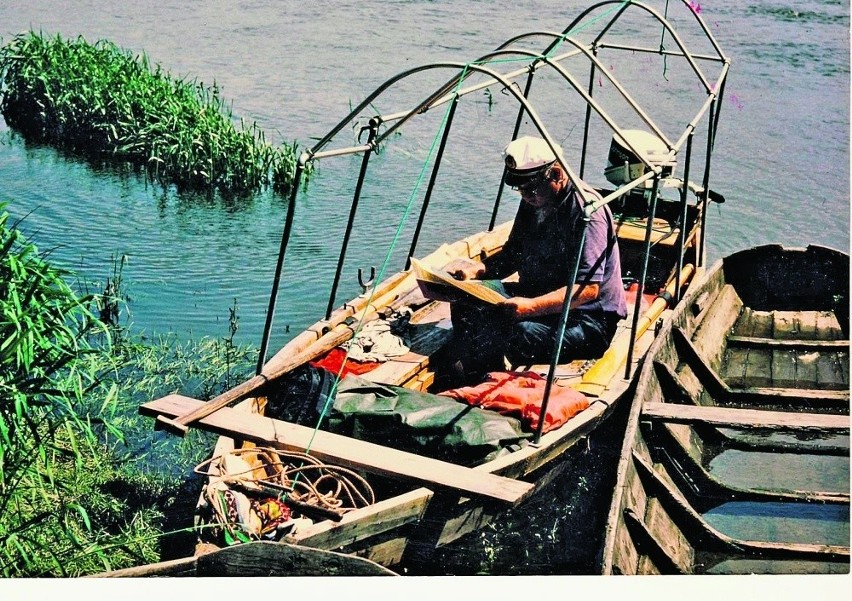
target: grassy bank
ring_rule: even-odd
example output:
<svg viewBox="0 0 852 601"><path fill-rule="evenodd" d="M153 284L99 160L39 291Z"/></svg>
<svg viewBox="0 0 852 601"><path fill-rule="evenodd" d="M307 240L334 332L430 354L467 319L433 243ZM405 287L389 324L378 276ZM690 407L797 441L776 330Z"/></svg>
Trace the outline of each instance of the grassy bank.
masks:
<svg viewBox="0 0 852 601"><path fill-rule="evenodd" d="M143 169L153 180L187 189L241 193L258 191L267 187L286 194L292 187L298 153L298 143L271 145L255 122L237 121L215 83L209 87L198 81L176 78L159 65L151 64L145 54L133 54L104 39L91 44L81 37L70 40L27 31L0 47L0 110L8 125L29 140L47 143L85 156L126 161Z"/></svg>
<svg viewBox="0 0 852 601"><path fill-rule="evenodd" d="M23 236L0 205L0 575L7 577L74 576L137 565L187 554L195 537L188 531L199 484L189 476L193 466L209 454L211 438L195 431L183 440L153 430L151 421L137 415L138 403L179 390L203 399L214 395L250 374L257 352L232 344L237 325L234 308L229 337L182 343L167 337L149 341L96 316L117 317L120 291L113 285L112 296L81 294L68 284L74 276L51 266L31 241Z"/></svg>

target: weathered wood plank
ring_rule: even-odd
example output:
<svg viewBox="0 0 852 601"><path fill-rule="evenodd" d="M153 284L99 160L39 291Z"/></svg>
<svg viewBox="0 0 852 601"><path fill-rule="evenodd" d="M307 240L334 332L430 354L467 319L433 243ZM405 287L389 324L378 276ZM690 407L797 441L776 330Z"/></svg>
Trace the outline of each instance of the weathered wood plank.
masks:
<svg viewBox="0 0 852 601"><path fill-rule="evenodd" d="M333 549L351 545L383 533L394 530L404 525L419 522L434 494L430 489L420 488L414 491L376 503L370 506L346 513L339 522L334 523L327 521L319 522L286 537L284 542L323 549Z"/></svg>
<svg viewBox="0 0 852 601"><path fill-rule="evenodd" d="M758 348L756 349L748 349L746 361L745 370L742 386L744 387L772 386L772 349L766 349Z"/></svg>
<svg viewBox="0 0 852 601"><path fill-rule="evenodd" d="M842 329L836 315L833 311L820 311L817 316L817 335L820 339L827 340L840 340L844 338Z"/></svg>
<svg viewBox="0 0 852 601"><path fill-rule="evenodd" d="M692 336L693 342L701 355L712 366L717 369L721 366L723 354L725 350L725 339L742 311L743 304L732 285L725 285L715 300L712 306L708 309L708 313Z"/></svg>
<svg viewBox="0 0 852 601"><path fill-rule="evenodd" d="M665 552L666 556L678 566L681 571L690 573L693 563L693 549L683 535L680 529L673 521L657 498L651 498L648 504L644 521L649 531Z"/></svg>
<svg viewBox="0 0 852 601"><path fill-rule="evenodd" d="M709 394L719 401L750 403L790 401L795 402L805 401L825 403L841 409L848 405L849 395L848 391L776 387L760 388L733 389L722 380L718 373L707 364L689 337L680 327L674 326L671 331L674 342L683 361L687 362Z"/></svg>
<svg viewBox="0 0 852 601"><path fill-rule="evenodd" d="M792 388L797 387L797 381L796 356L795 352L787 350L774 350L770 352L772 357L771 366L771 387Z"/></svg>
<svg viewBox="0 0 852 601"><path fill-rule="evenodd" d="M801 339L780 339L749 336L731 336L727 337L729 346L758 347L785 349L802 349L809 350L813 349L828 350L848 350L850 345L848 340Z"/></svg>
<svg viewBox="0 0 852 601"><path fill-rule="evenodd" d="M720 369L720 377L730 385L736 387L741 387L749 385L746 380L746 376L751 349L727 346Z"/></svg>
<svg viewBox="0 0 852 601"><path fill-rule="evenodd" d="M733 334L739 336L759 337L766 338L772 338L773 317L770 311L757 311L750 308L745 308L740 318L733 329Z"/></svg>
<svg viewBox="0 0 852 601"><path fill-rule="evenodd" d="M228 408L224 408L200 420L199 427L230 437L277 445L288 450L303 452L309 449L312 456L333 464L418 483L427 487L464 493L477 498L485 497L514 505L521 502L533 492L534 485L453 464L326 432ZM140 413L150 416L165 415L169 416L182 415L201 406L204 402L178 395L170 395L140 406Z"/></svg>
<svg viewBox="0 0 852 601"><path fill-rule="evenodd" d="M850 427L850 416L822 414L782 412L761 410L715 407L704 407L652 402L643 404L642 418L677 423L706 423L718 426L740 427L751 429L758 428L782 430L793 430L802 429L828 431L848 431Z"/></svg>

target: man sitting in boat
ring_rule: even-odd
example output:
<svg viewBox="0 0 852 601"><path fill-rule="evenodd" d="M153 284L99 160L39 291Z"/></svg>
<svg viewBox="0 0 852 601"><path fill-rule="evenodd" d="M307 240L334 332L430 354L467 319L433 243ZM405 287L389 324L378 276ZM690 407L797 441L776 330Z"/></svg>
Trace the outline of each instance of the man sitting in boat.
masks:
<svg viewBox="0 0 852 601"><path fill-rule="evenodd" d="M511 232L501 252L483 261L456 260L446 267L447 271L458 279L502 279L517 272L518 282L505 285L511 297L497 305L478 306L453 304L454 355L459 358L451 370L464 380L474 379L489 371L505 369L504 356L512 366L550 362L570 273L573 268L582 238L583 202L576 186L583 186L589 197L601 198L586 182L570 180L547 142L540 138L526 136L513 141L505 148L506 184L519 192L522 199ZM620 255L611 212L607 205L592 213L580 255L579 267L560 353L560 362L601 357L616 331L618 321L626 317L626 304L621 275Z"/></svg>

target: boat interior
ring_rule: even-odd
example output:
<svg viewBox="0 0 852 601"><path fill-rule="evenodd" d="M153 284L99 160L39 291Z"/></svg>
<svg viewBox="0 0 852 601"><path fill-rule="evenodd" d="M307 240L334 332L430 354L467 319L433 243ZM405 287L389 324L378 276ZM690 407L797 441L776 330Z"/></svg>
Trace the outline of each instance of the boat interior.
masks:
<svg viewBox="0 0 852 601"><path fill-rule="evenodd" d="M848 255L816 246L789 252L778 246L736 253L708 274L707 285L687 296L641 374L636 396L642 401L622 457L625 475L617 490L621 498L609 520L615 525L605 555L605 573L849 573L849 423ZM789 281L805 281L808 288L791 295L783 290Z"/></svg>

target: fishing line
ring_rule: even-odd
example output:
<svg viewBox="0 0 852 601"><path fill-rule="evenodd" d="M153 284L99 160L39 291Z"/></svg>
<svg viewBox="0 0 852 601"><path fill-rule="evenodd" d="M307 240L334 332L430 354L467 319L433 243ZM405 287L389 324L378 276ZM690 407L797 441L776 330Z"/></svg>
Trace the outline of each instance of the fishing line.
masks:
<svg viewBox="0 0 852 601"><path fill-rule="evenodd" d="M418 192L426 176L427 169L434 156L440 139L447 125L453 101L448 106L437 129L400 220L378 273L377 282L383 281L393 253L399 242L404 227L408 220ZM326 417L336 395L350 351L347 349L324 404L306 449L305 453L309 454L320 426ZM548 53L541 55L537 58L549 59L558 49L568 36L582 31L626 5L631 0L624 0L622 3L576 27L560 35L559 40ZM458 77L453 93L454 101L458 99L461 87L467 76L471 65L494 64L530 61L529 57L518 57L516 58L504 58L491 61L475 61L466 63ZM353 331L352 340L356 339L362 330L367 313L367 309L371 307L378 284L370 288L366 304Z"/></svg>
<svg viewBox="0 0 852 601"><path fill-rule="evenodd" d="M453 103L448 103L448 107L444 114L435 136L432 141L427 154L409 197L400 220L378 273L377 281L382 282L394 251L397 246L419 190L426 175L427 168L434 156L435 150L447 123ZM347 349L325 402L305 452L309 454L314 440L336 394L340 382L350 353L349 349ZM358 336L362 328L368 309L372 304L373 298L378 285L371 287L365 307L354 330L352 340ZM454 90L454 96L458 97L460 87L467 74L470 63L464 67Z"/></svg>

